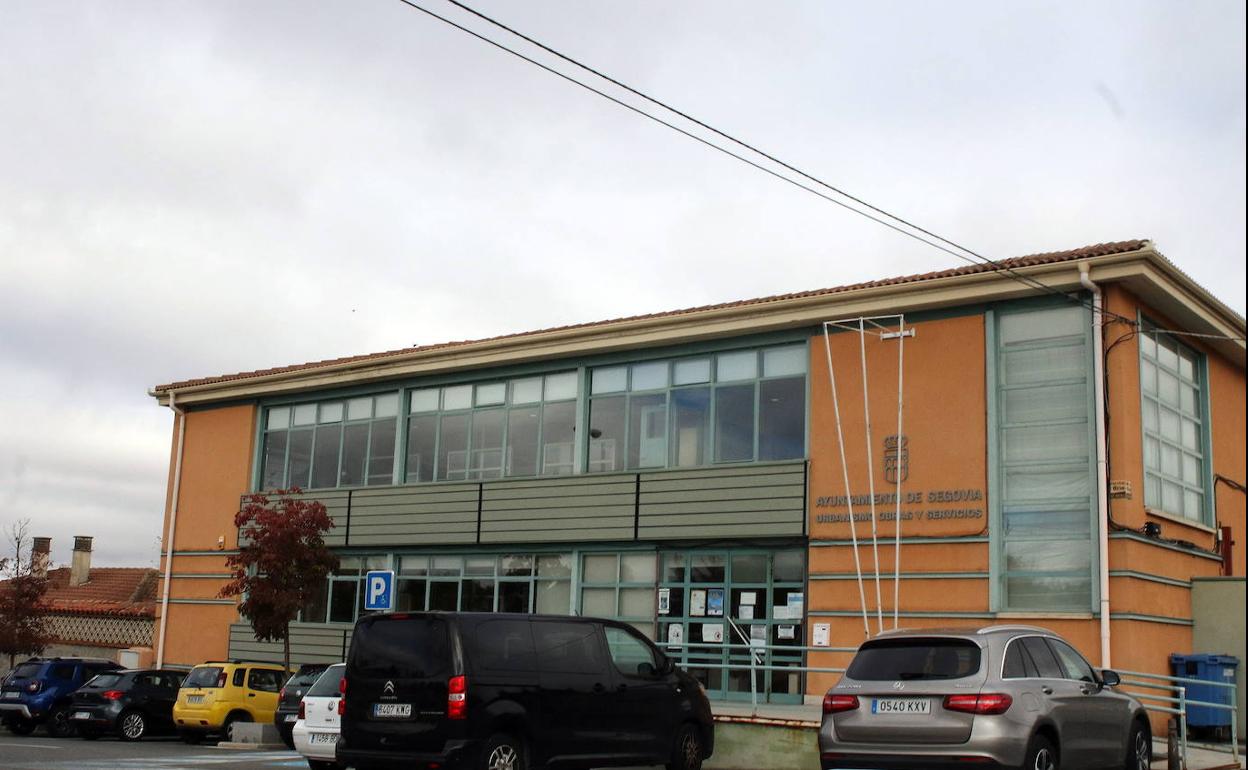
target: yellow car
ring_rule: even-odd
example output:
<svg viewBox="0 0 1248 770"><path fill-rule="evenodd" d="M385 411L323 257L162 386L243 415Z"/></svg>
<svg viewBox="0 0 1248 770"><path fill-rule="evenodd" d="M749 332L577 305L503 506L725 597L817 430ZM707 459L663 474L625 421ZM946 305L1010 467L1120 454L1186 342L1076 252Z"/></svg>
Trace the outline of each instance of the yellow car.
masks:
<svg viewBox="0 0 1248 770"><path fill-rule="evenodd" d="M281 688L287 676L280 665L234 660L227 662L210 662L194 667L182 683L172 714L177 731L185 743L197 743L210 734L229 736L230 726L240 721L272 724Z"/></svg>

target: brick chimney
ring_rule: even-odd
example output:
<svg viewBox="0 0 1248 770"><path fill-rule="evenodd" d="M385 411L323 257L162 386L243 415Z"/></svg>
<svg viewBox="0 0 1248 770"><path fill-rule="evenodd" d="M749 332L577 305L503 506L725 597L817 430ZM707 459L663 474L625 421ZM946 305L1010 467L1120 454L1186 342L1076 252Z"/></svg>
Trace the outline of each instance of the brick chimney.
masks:
<svg viewBox="0 0 1248 770"><path fill-rule="evenodd" d="M92 542L93 538L88 536L75 536L72 556L69 586L80 586L88 582L90 570Z"/></svg>
<svg viewBox="0 0 1248 770"><path fill-rule="evenodd" d="M46 578L50 559L50 551L51 537L35 537L32 539L31 558L31 572L36 576L42 578Z"/></svg>

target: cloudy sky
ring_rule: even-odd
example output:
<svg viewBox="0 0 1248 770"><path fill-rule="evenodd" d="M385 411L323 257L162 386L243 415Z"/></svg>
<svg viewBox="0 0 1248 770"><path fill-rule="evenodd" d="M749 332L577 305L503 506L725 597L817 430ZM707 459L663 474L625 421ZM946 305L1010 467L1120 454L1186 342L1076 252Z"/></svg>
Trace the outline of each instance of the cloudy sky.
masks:
<svg viewBox="0 0 1248 770"><path fill-rule="evenodd" d="M29 517L35 534L53 536L53 560L65 562L75 534L95 535L97 565L155 564L172 417L145 394L148 387L172 380L827 286L961 264L624 110L392 0L186 2L6 0L0 14L0 526ZM995 258L1144 236L1242 315L1245 304L1245 12L1242 0L1180 2L621 2L476 0L474 7L830 181ZM502 38L443 0L417 0L432 9Z"/></svg>

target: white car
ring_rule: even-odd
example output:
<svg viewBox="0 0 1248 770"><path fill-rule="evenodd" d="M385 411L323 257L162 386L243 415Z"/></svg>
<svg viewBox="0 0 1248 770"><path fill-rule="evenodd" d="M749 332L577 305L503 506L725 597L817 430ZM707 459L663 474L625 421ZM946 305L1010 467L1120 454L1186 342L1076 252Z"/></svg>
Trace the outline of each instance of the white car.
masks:
<svg viewBox="0 0 1248 770"><path fill-rule="evenodd" d="M338 705L340 697L339 684L345 668L344 664L336 664L329 667L308 690L301 702L297 720L293 728L292 735L296 750L307 759L311 770L336 770L342 766L335 759L335 748L339 734L340 720Z"/></svg>

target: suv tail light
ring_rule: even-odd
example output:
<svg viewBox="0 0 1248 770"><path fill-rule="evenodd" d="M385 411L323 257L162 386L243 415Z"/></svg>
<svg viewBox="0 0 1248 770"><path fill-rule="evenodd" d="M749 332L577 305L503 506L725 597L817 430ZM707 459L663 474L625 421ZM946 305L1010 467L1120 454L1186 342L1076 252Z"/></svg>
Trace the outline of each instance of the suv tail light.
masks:
<svg viewBox="0 0 1248 770"><path fill-rule="evenodd" d="M344 676L340 678L339 687L340 696L337 705L337 713L341 716L345 714L345 706L348 683L348 679ZM301 713L303 708L301 703Z"/></svg>
<svg viewBox="0 0 1248 770"><path fill-rule="evenodd" d="M306 714L305 705L302 699L299 704L298 715L297 719L306 720Z"/></svg>
<svg viewBox="0 0 1248 770"><path fill-rule="evenodd" d="M287 690L284 685L279 692L279 701L285 699Z"/></svg>
<svg viewBox="0 0 1248 770"><path fill-rule="evenodd" d="M854 695L837 695L829 693L824 696L822 710L824 714L832 714L855 710L859 708L859 699Z"/></svg>
<svg viewBox="0 0 1248 770"><path fill-rule="evenodd" d="M108 690L101 693L101 694L104 699L112 701L120 700L124 696L124 692L120 690Z"/></svg>
<svg viewBox="0 0 1248 770"><path fill-rule="evenodd" d="M467 718L467 708L466 693L467 685L465 676L460 675L451 677L448 682L447 709L447 718L453 720L463 720Z"/></svg>
<svg viewBox="0 0 1248 770"><path fill-rule="evenodd" d="M41 682L37 680L28 683L25 687L26 691L33 694L39 692L41 688Z"/></svg>
<svg viewBox="0 0 1248 770"><path fill-rule="evenodd" d="M944 698L943 705L946 710L967 713L985 715L997 715L1005 713L1012 704L1012 696L1005 694L982 693L977 695L965 694L949 695Z"/></svg>

